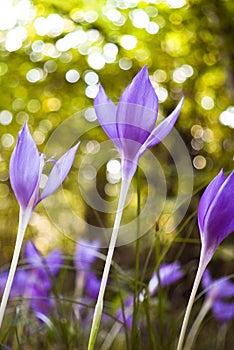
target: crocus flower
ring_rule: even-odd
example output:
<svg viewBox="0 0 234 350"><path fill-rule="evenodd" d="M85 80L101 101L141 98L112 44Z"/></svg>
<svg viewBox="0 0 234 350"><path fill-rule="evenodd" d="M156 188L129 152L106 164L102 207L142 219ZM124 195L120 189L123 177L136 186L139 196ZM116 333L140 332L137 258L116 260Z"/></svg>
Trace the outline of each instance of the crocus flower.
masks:
<svg viewBox="0 0 234 350"><path fill-rule="evenodd" d="M32 241L29 241L25 244L23 257L24 256L26 265L22 268L17 269L12 286L10 294L10 299L18 297L24 297L31 298L29 306L36 316L42 314L47 315L49 312L53 304L51 298L50 299L53 283L53 278L57 275L63 264L63 259L62 252L58 249L52 250L46 257L42 257ZM3 272L0 276L0 292L2 293L4 289L3 286L6 282L8 277L8 272Z"/></svg>
<svg viewBox="0 0 234 350"><path fill-rule="evenodd" d="M78 144L65 153L58 161L54 161L54 166L49 175L46 183L41 194L39 194L39 188L41 176L45 162L45 156L39 152L33 139L28 129L27 123L25 123L20 133L19 134L16 146L12 154L10 162L10 177L11 185L22 211L27 211L31 212L40 201L54 192L62 183L70 170L77 150Z"/></svg>
<svg viewBox="0 0 234 350"><path fill-rule="evenodd" d="M234 171L226 178L222 169L208 186L203 194L198 209L198 220L201 238L202 250L203 257L207 264L211 259L215 251L220 244L234 229Z"/></svg>
<svg viewBox="0 0 234 350"><path fill-rule="evenodd" d="M170 133L178 117L182 107L183 99L182 99L172 113L154 129L157 118L158 110L158 98L149 79L146 65L141 70L135 77L132 82L125 90L121 96L117 106L108 98L102 86L99 87L99 91L94 101L95 110L100 124L106 133L116 146L119 152L122 162L122 178L130 181L135 172L138 161L146 149L159 143Z"/></svg>
<svg viewBox="0 0 234 350"><path fill-rule="evenodd" d="M188 322L195 296L203 274L208 264L212 258L217 248L220 244L234 229L234 171L226 178L222 169L217 176L213 179L207 187L201 198L198 209L198 221L201 239L201 250L199 264L189 301L187 307L182 326L179 340L177 350L181 350L183 345L184 338Z"/></svg>
<svg viewBox="0 0 234 350"><path fill-rule="evenodd" d="M20 207L18 230L14 252L7 281L1 303L0 310L0 328L1 325L16 269L23 240L25 231L35 206L42 200L51 194L61 185L71 168L78 146L78 144L65 153L57 162L53 160L54 165L48 177L47 181L40 195L39 193L40 181L43 168L45 161L45 156L40 154L32 137L28 129L27 123L25 123L18 136L17 143L13 151L10 162L10 182Z"/></svg>
<svg viewBox="0 0 234 350"><path fill-rule="evenodd" d="M91 264L95 261L97 252L99 251L100 247L100 242L97 240L91 242L91 241L84 239L80 239L77 243L75 252L74 257L74 263L78 271L79 272L83 270L87 272L91 269Z"/></svg>
<svg viewBox="0 0 234 350"><path fill-rule="evenodd" d="M183 277L184 273L181 269L180 263L178 262L173 262L175 263L166 264L162 264L159 269L160 284L163 288L172 284L176 282ZM149 280L148 289L149 295L152 295L156 293L159 285L158 275L155 271L154 273L150 281Z"/></svg>
<svg viewBox="0 0 234 350"><path fill-rule="evenodd" d="M210 274L208 270L206 270L203 276L202 283L206 290L206 298L205 303L209 303L210 306L215 317L220 324L226 323L231 320L234 316L234 300L230 298L234 298L234 285L227 277L222 277L216 280L212 280Z"/></svg>
<svg viewBox="0 0 234 350"><path fill-rule="evenodd" d="M47 315L50 310L52 306L52 302L50 298L51 293L53 284L53 280L60 270L62 266L64 261L61 250L57 249L52 250L46 257L42 257L32 241L30 239L25 245L24 252L24 256L29 266L28 275L28 287L26 292L28 296L32 298L30 302L30 307L36 315L39 314L43 314Z"/></svg>
<svg viewBox="0 0 234 350"><path fill-rule="evenodd" d="M94 101L95 111L100 124L105 132L114 143L117 148L121 159L122 175L122 181L117 211L105 266L104 268L100 290L95 308L89 341L88 350L93 350L101 318L103 306L103 300L109 272L112 258L120 224L125 201L132 178L137 168L139 159L148 148L157 144L163 140L171 131L177 119L183 104L183 97L171 114L154 129L158 112L158 99L153 87L150 82L146 65L141 70L135 77L132 82L125 90L121 96L117 106L108 98L101 84L98 93Z"/></svg>

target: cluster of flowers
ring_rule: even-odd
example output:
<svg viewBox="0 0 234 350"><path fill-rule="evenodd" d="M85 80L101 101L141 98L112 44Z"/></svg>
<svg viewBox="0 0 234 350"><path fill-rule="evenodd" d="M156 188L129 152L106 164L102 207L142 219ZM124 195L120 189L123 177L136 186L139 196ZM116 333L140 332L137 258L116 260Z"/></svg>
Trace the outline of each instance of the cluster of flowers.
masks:
<svg viewBox="0 0 234 350"><path fill-rule="evenodd" d="M10 297L11 301L20 300L20 305L24 299L28 301L28 306L38 320L43 321L56 306L56 299L53 291L57 281L57 276L64 265L65 259L61 250L57 249L52 250L47 256L43 257L32 241L30 240L25 243L23 254L23 260L24 264L17 269L11 290ZM74 266L76 271L75 278L74 296L78 302L82 302L82 305L88 305L93 304L98 295L101 281L93 271L92 265L98 256L100 245L98 241L92 242L82 239L77 243L73 259ZM234 301L230 301L234 296L234 284L226 278L220 278L213 281L208 270L206 270L203 277L203 284L206 294L204 305L208 305L207 310L212 309L213 313L220 325L228 322L234 318ZM153 297L157 295L158 287L165 288L179 281L185 274L179 262L172 262L174 263L162 264L159 268L158 273L154 272L147 286L141 292L139 296L139 301L143 303L147 288L147 297ZM131 329L132 324L133 304L133 296L127 296L124 301L124 308L117 307L114 316L119 320L119 328L121 328L121 322L125 321L128 328ZM78 318L82 317L83 310L87 318L85 322L92 318L92 311L87 315L87 311L79 304L73 304L74 311ZM5 271L0 273L0 295L2 295L9 273ZM64 295L59 295L62 301Z"/></svg>
<svg viewBox="0 0 234 350"><path fill-rule="evenodd" d="M170 133L177 119L183 104L183 97L171 114L154 129L158 112L158 99L150 82L146 67L143 67L123 93L117 106L106 95L101 85L94 104L99 123L117 147L121 159L122 181L117 212L112 235L101 282L94 276L90 276L87 280L84 275L83 283L90 283L88 290L92 290L92 295L98 296L93 321L88 349L93 350L101 318L105 290L124 205L129 186L136 170L139 159L144 153L146 149L159 143ZM18 140L10 161L10 179L13 190L20 206L20 218L15 251L3 295L0 311L0 324L1 324L16 268L25 231L33 211L37 204L56 190L61 184L70 170L79 144L70 149L56 162L53 158L54 166L41 193L39 193L39 184L45 161L45 156L40 154L30 133L26 123L19 135ZM198 210L198 221L201 239L201 250L199 266L186 312L178 345L178 350L182 349L186 329L190 313L198 287L204 273L218 246L234 229L234 171L226 178L222 169L209 185L202 196ZM62 264L62 258L60 253L53 252L42 262L39 254L31 242L25 247L25 256L33 270L32 277L22 287L22 292L34 296L40 294L42 291L37 282L43 277L46 286L43 290L40 302L51 292L51 277L57 273ZM158 275L154 275L149 284L149 293L157 291L157 277L161 277L161 285L165 286L174 282L183 275L178 262L171 265L162 265ZM219 309L225 310L223 298L233 296L232 292L222 293L221 288L216 288L207 294L215 314L220 319ZM15 281L15 285L20 284L24 278L17 275L26 273L18 270ZM205 286L211 282L206 272L204 282ZM36 304L35 299L30 305L33 310L37 309ZM233 310L225 317L233 317ZM225 290L232 290L232 284L228 282L230 287ZM32 263L36 255L37 264ZM15 286L10 294L15 294ZM128 300L128 307L132 304ZM45 264L48 270L43 269ZM1 278L6 280L6 276Z"/></svg>

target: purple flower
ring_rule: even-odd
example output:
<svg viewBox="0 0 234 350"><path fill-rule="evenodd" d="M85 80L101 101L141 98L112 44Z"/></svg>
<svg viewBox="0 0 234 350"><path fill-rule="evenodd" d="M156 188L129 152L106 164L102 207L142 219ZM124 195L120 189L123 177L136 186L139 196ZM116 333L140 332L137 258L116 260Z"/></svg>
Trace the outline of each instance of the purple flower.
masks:
<svg viewBox="0 0 234 350"><path fill-rule="evenodd" d="M62 252L58 249L52 250L46 257L42 257L32 241L28 241L25 245L24 254L26 260L30 267L31 268L27 271L28 275L27 287L26 294L33 299L30 302L30 307L34 312L36 314L41 313L46 315L50 310L53 304L50 298L50 296L53 284L53 279L57 274L60 270L63 264L63 259Z"/></svg>
<svg viewBox="0 0 234 350"><path fill-rule="evenodd" d="M98 294L100 288L101 280L97 278L97 276L92 272L91 272L87 274L85 282L85 287L86 294L90 299L94 299L95 300L97 298Z"/></svg>
<svg viewBox="0 0 234 350"><path fill-rule="evenodd" d="M136 170L137 164L139 159L146 150L146 149L159 143L170 133L177 119L182 107L183 98L179 103L173 112L162 122L154 129L157 118L158 110L158 99L153 87L150 82L146 66L145 65L135 77L130 85L126 88L121 97L117 106L108 98L102 86L100 85L99 91L95 99L94 104L95 110L100 124L106 133L116 146L119 152L122 162L122 173L123 179L130 181Z"/></svg>
<svg viewBox="0 0 234 350"><path fill-rule="evenodd" d="M206 295L206 299L210 304L215 317L220 324L226 323L231 320L234 316L234 301L229 298L234 298L234 283L230 282L230 280L224 277L220 278L216 280L212 280L210 274L207 269L204 273L202 282L205 289L207 293Z"/></svg>
<svg viewBox="0 0 234 350"><path fill-rule="evenodd" d="M33 298L30 301L29 306L36 316L38 313L47 315L53 304L50 297L53 284L53 278L57 275L63 264L62 252L58 249L52 250L46 257L42 257L32 241L28 241L25 245L24 250L24 256L27 264L24 268L20 268L16 271L11 290L10 298L21 297ZM8 276L8 272L3 272L0 276L0 291L2 295Z"/></svg>
<svg viewBox="0 0 234 350"><path fill-rule="evenodd" d="M92 242L85 239L82 239L77 243L74 258L74 263L78 271L79 270L83 270L87 272L90 270L91 264L95 261L96 257L96 253L99 251L100 247L100 241L96 240Z"/></svg>
<svg viewBox="0 0 234 350"><path fill-rule="evenodd" d="M57 189L64 180L70 170L77 150L78 144L65 153L55 164L48 178L42 193L39 196L39 188L40 180L44 164L45 164L45 155L40 154L32 137L28 129L27 123L25 123L22 129L19 133L17 143L12 154L10 162L10 179L13 190L20 206L24 212L27 210L32 211L41 200L47 197Z"/></svg>
<svg viewBox="0 0 234 350"><path fill-rule="evenodd" d="M160 283L163 288L172 284L179 280L179 279L183 277L184 273L181 269L180 263L178 262L173 262L175 263L167 264L162 264L159 269L159 271ZM159 285L158 275L155 271L148 285L148 290L150 295L152 295L156 293Z"/></svg>
<svg viewBox="0 0 234 350"><path fill-rule="evenodd" d="M198 210L198 220L201 238L202 248L202 253L207 264L211 259L215 251L220 244L234 229L234 170L226 179L222 169L219 173L207 187L201 198Z"/></svg>
<svg viewBox="0 0 234 350"><path fill-rule="evenodd" d="M128 296L124 301L124 309L123 311L121 306L117 311L115 316L118 320L122 322L126 321L126 325L130 330L132 326L133 314L133 304L134 300L132 296ZM124 315L123 313L124 310Z"/></svg>

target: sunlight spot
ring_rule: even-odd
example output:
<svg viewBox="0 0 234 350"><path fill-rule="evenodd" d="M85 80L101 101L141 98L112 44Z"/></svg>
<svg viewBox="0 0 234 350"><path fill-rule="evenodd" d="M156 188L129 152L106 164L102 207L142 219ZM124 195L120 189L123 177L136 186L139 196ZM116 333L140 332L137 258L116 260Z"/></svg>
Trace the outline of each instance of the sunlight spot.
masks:
<svg viewBox="0 0 234 350"><path fill-rule="evenodd" d="M105 65L105 60L102 54L97 52L93 52L95 53L91 53L88 57L88 64L94 69L98 70L102 69Z"/></svg>
<svg viewBox="0 0 234 350"><path fill-rule="evenodd" d="M199 155L198 154L195 158L194 156L193 163L194 167L199 170L203 169L206 165L206 160L203 156Z"/></svg>
<svg viewBox="0 0 234 350"><path fill-rule="evenodd" d="M90 71L86 73L84 79L86 83L86 84L91 85L96 85L98 83L99 79L99 78L98 74L92 71Z"/></svg>
<svg viewBox="0 0 234 350"><path fill-rule="evenodd" d="M4 110L0 112L0 123L3 125L9 125L11 122L13 117L11 112L7 110Z"/></svg>
<svg viewBox="0 0 234 350"><path fill-rule="evenodd" d="M234 128L234 106L229 106L226 111L225 111L220 114L219 119L222 124L231 128Z"/></svg>
<svg viewBox="0 0 234 350"><path fill-rule="evenodd" d="M183 7L186 3L186 0L166 0L167 5L172 8L179 8Z"/></svg>
<svg viewBox="0 0 234 350"><path fill-rule="evenodd" d="M131 69L132 65L132 61L131 59L126 57L122 57L119 61L119 67L123 70L127 70Z"/></svg>
<svg viewBox="0 0 234 350"><path fill-rule="evenodd" d="M144 10L140 9L135 9L137 10L133 10L130 14L130 17L134 26L139 29L144 28L148 25L149 21L149 17L148 15Z"/></svg>
<svg viewBox="0 0 234 350"><path fill-rule="evenodd" d="M135 48L137 44L137 38L135 36L131 35L125 35L121 37L120 42L121 46L125 49L127 50L131 50Z"/></svg>
<svg viewBox="0 0 234 350"><path fill-rule="evenodd" d="M201 105L205 110L209 110L213 109L214 105L214 101L212 97L208 96L204 96L201 101Z"/></svg>
<svg viewBox="0 0 234 350"><path fill-rule="evenodd" d="M67 71L65 75L66 80L70 83L75 83L79 80L80 76L79 72L78 71L74 69L71 69Z"/></svg>

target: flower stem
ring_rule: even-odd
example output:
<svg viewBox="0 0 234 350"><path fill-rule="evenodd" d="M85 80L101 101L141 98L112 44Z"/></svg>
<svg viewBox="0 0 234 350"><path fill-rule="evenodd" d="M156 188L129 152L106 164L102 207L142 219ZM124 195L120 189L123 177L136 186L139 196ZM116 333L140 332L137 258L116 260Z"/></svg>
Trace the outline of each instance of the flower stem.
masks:
<svg viewBox="0 0 234 350"><path fill-rule="evenodd" d="M189 350L191 349L198 331L202 322L205 317L207 313L210 309L212 305L212 303L211 299L207 299L204 303L196 319L195 320L191 329L186 340L185 347L184 345L184 350Z"/></svg>
<svg viewBox="0 0 234 350"><path fill-rule="evenodd" d="M20 207L18 229L15 246L10 268L6 285L4 291L0 307L0 327L1 329L2 322L4 315L7 303L11 289L18 262L22 244L24 236L25 231L31 216L31 211L23 211Z"/></svg>
<svg viewBox="0 0 234 350"><path fill-rule="evenodd" d="M203 260L204 255L201 251L201 254L199 264L194 282L190 297L187 306L181 330L177 347L177 350L182 350L183 344L190 315L191 311L194 301L202 276L207 265L207 263L204 258Z"/></svg>
<svg viewBox="0 0 234 350"><path fill-rule="evenodd" d="M135 275L134 280L135 278L134 289L134 294L133 313L133 317L131 335L131 342L132 348L134 348L136 340L137 327L137 323L139 304L139 279L140 257L140 241L139 237L140 233L140 223L141 201L141 195L140 180L139 167L138 167L136 172L137 178L137 227L136 248L136 254L135 271Z"/></svg>
<svg viewBox="0 0 234 350"><path fill-rule="evenodd" d="M88 350L93 350L95 345L96 339L100 324L102 314L103 306L103 301L111 264L117 238L120 224L122 216L124 205L126 198L130 182L123 180L122 181L120 193L118 205L113 229L110 242L103 273L102 278L101 284L97 300L95 308L94 313L91 330L89 340L88 346Z"/></svg>

